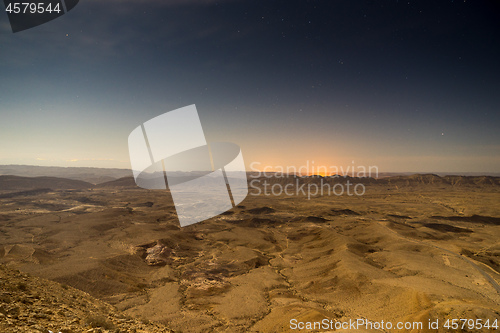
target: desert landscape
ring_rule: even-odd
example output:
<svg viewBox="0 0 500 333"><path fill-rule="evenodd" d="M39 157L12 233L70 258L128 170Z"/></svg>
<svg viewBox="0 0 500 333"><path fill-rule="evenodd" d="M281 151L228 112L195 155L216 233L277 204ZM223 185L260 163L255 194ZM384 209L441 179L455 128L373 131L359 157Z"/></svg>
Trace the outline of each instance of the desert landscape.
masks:
<svg viewBox="0 0 500 333"><path fill-rule="evenodd" d="M500 318L500 242L500 181L499 177L441 176L430 174L349 180L366 185L365 195L281 196L252 192L238 207L206 221L180 229L169 191L139 189L130 176L94 185L82 180L42 177L0 176L0 251L1 269L0 327L3 332L213 332L368 331L447 332L443 324L447 319L462 318L494 322ZM422 323L422 328L399 329L328 329L294 330L290 322L320 322L325 319L341 322L359 319L370 321ZM295 177L266 179L275 183L288 183ZM320 177L309 177L300 180L309 184L326 179ZM439 329L428 329L428 322L440 321ZM341 177L326 181L343 182L350 179ZM496 331L474 328L463 331Z"/></svg>
<svg viewBox="0 0 500 333"><path fill-rule="evenodd" d="M122 1L77 0L31 1L5 0L0 39L0 333L134 333L429 332L500 332L500 1L288 1L160 0Z"/></svg>

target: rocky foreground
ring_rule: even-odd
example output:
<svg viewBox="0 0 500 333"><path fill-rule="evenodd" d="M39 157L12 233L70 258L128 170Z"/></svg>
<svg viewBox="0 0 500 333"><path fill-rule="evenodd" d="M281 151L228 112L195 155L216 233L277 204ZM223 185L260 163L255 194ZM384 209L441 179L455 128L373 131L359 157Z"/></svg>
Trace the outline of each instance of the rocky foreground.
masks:
<svg viewBox="0 0 500 333"><path fill-rule="evenodd" d="M149 323L146 319L142 321L121 315L109 305L92 297L86 293L71 287L28 275L1 265L0 270L0 332L7 333L12 332L21 333L25 332L36 333L42 333L105 332L171 332L158 324Z"/></svg>

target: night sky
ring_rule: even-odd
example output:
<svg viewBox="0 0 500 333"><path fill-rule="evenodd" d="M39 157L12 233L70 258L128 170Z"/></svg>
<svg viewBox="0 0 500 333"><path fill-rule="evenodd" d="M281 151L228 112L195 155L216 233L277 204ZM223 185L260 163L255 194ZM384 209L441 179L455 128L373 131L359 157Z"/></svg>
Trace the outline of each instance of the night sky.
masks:
<svg viewBox="0 0 500 333"><path fill-rule="evenodd" d="M316 166L376 165L381 172L500 172L500 6L497 1L317 1L105 0L81 0L78 6L62 17L32 29L13 34L2 4L0 22L0 164L115 167L130 168L127 143L128 134L140 124L162 113L195 103L208 141L228 141L240 144L247 166L256 161L261 166L300 166L313 161Z"/></svg>

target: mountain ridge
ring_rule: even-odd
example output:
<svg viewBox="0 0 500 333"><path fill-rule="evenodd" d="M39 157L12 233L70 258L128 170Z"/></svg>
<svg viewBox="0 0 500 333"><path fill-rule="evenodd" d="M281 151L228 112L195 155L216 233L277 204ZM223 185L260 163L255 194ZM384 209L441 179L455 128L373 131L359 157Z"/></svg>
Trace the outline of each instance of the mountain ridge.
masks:
<svg viewBox="0 0 500 333"><path fill-rule="evenodd" d="M332 184L349 182L353 184L397 186L415 186L419 185L444 186L460 187L465 186L500 186L500 177L486 176L459 176L455 175L441 176L434 174L415 174L408 176L397 176L381 178L361 178L347 176L325 177L316 175L304 177L291 176L261 177L255 177L248 173L248 183L256 185L266 183L270 185L277 184L285 184L297 182L308 184ZM29 191L42 189L63 190L79 190L99 188L140 188L136 185L133 176L122 177L96 184L79 180L57 177L50 177L46 176L36 177L27 177L8 175L0 175L0 191Z"/></svg>

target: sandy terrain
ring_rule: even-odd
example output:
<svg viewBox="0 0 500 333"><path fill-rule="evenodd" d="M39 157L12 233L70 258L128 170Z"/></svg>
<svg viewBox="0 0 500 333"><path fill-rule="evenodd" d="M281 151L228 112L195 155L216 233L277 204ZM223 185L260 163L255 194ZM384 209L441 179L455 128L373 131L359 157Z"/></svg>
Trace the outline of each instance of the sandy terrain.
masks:
<svg viewBox="0 0 500 333"><path fill-rule="evenodd" d="M71 190L51 190L1 197L0 202L0 260L7 267L78 289L112 306L121 315L162 324L176 332L291 332L290 320L312 322L327 319L341 322L363 318L375 322L423 322L423 328L412 331L447 332L443 325L446 319L500 320L500 191L497 185L472 183L467 185L404 181L401 185L382 184L368 185L364 196L325 196L308 199L302 196L249 196L236 208L210 220L180 229L172 202L167 192L118 187ZM9 325L24 325L23 317L9 318ZM427 329L428 323L437 319L441 322L438 330Z"/></svg>

